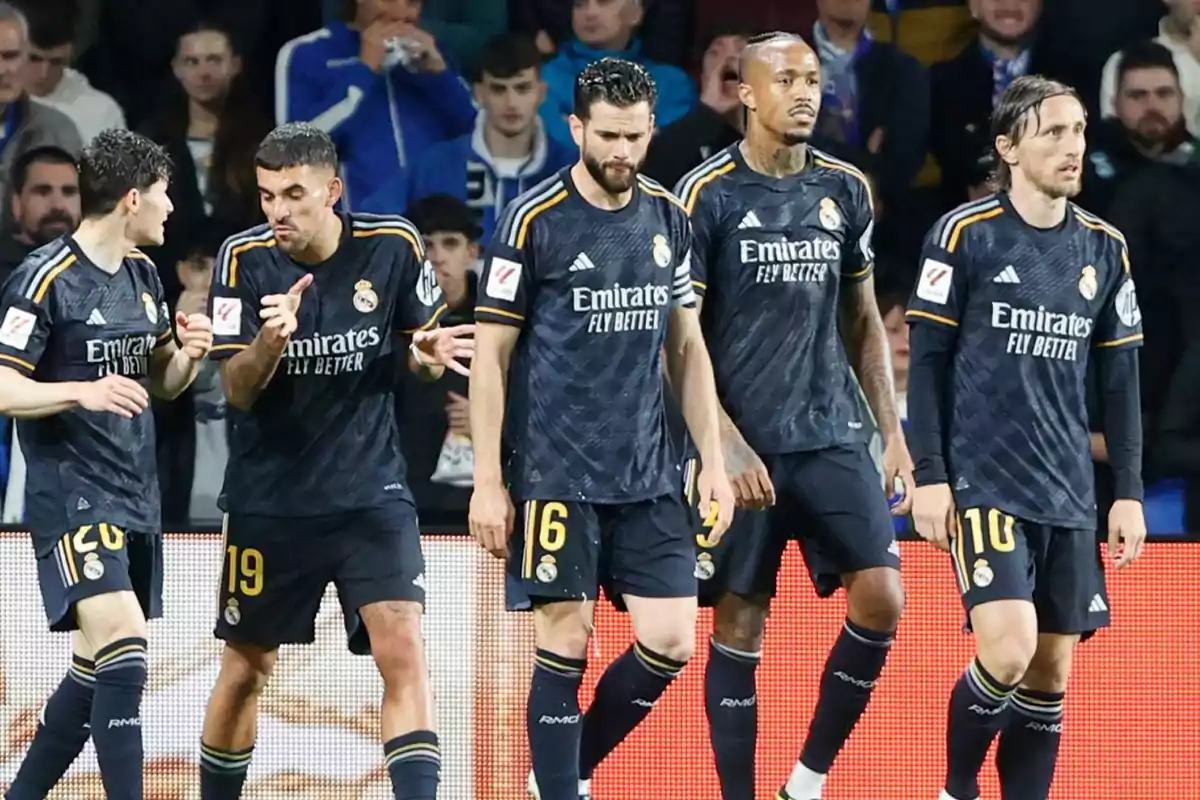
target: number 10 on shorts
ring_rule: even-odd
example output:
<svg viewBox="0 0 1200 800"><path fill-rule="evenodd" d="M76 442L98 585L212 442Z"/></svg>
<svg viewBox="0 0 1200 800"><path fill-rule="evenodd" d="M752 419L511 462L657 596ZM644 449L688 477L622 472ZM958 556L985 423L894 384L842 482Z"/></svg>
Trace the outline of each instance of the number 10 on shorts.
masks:
<svg viewBox="0 0 1200 800"><path fill-rule="evenodd" d="M970 508L962 512L959 532L953 544L953 552L961 588L964 593L972 587L985 588L991 584L994 578L993 566L988 562L992 554L1005 554L1013 552L1016 547L1014 532L1015 518L997 509Z"/></svg>

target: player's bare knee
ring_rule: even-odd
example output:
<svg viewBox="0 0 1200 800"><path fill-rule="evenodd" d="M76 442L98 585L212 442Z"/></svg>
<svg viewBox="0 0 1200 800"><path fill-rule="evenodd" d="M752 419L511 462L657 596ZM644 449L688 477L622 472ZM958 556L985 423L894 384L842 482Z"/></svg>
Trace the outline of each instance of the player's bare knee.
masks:
<svg viewBox="0 0 1200 800"><path fill-rule="evenodd" d="M867 570L845 577L848 617L855 624L873 631L895 631L904 610L905 596L900 574L897 570L885 567Z"/></svg>
<svg viewBox="0 0 1200 800"><path fill-rule="evenodd" d="M1074 648L1080 638L1076 635L1041 634L1038 638L1037 648L1022 680L1022 684L1030 689L1043 692L1056 693L1065 692L1069 681L1073 662Z"/></svg>
<svg viewBox="0 0 1200 800"><path fill-rule="evenodd" d="M745 653L757 653L761 651L769 600L764 597L745 598L729 592L719 600L714 610L713 640L722 646Z"/></svg>
<svg viewBox="0 0 1200 800"><path fill-rule="evenodd" d="M626 601L632 620L636 638L643 646L674 661L683 662L690 660L695 650L695 623L697 606L695 598L643 598L626 596Z"/></svg>
<svg viewBox="0 0 1200 800"><path fill-rule="evenodd" d="M118 591L87 598L78 602L75 609L78 625L84 639L94 652L113 642L129 638L146 639L147 627L144 614L133 592L129 591Z"/></svg>
<svg viewBox="0 0 1200 800"><path fill-rule="evenodd" d="M1021 681L1034 657L1038 644L1036 614L1031 603L1014 600L1004 600L977 606L970 614L977 645L977 657L992 676L1006 684L1014 684Z"/></svg>
<svg viewBox="0 0 1200 800"><path fill-rule="evenodd" d="M568 601L540 604L534 610L535 635L538 648L569 658L585 658L593 627L593 601Z"/></svg>
<svg viewBox="0 0 1200 800"><path fill-rule="evenodd" d="M421 629L422 608L417 602L388 602L365 607L361 612L370 637L371 653L386 687L397 688L421 682L425 674L424 642Z"/></svg>
<svg viewBox="0 0 1200 800"><path fill-rule="evenodd" d="M235 644L225 644L218 681L218 688L242 699L246 699L257 696L264 690L269 680L276 662L278 651L274 649L269 650L251 645Z"/></svg>

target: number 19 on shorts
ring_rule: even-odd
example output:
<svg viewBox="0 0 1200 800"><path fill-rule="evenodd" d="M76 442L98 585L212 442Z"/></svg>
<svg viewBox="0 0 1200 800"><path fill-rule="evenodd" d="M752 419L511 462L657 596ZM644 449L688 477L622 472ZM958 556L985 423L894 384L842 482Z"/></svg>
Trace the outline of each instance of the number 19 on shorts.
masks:
<svg viewBox="0 0 1200 800"><path fill-rule="evenodd" d="M225 577L225 591L228 596L240 595L247 597L256 597L263 591L264 559L261 551L255 548L242 548L235 545L227 545L226 549L224 569Z"/></svg>

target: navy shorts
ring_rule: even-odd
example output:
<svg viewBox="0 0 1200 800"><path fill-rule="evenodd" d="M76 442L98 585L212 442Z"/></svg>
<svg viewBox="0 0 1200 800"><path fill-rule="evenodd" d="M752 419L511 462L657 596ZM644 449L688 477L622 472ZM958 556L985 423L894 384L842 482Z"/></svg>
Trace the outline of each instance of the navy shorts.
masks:
<svg viewBox="0 0 1200 800"><path fill-rule="evenodd" d="M108 523L96 523L82 526L72 532L46 535L35 532L33 538L37 559L39 584L51 631L62 632L79 628L74 605L87 598L120 591L133 591L147 619L162 617L163 569L163 548L161 534L129 531Z"/></svg>
<svg viewBox="0 0 1200 800"><path fill-rule="evenodd" d="M710 546L701 520L693 558L701 605L714 605L727 591L745 597L773 596L784 550L790 541L798 542L818 596L827 597L840 588L842 575L885 566L899 570L899 548L880 475L865 445L836 447L815 451L764 456L775 489L776 505L761 511L736 510L731 527L717 546ZM697 469L685 469L685 478Z"/></svg>
<svg viewBox="0 0 1200 800"><path fill-rule="evenodd" d="M507 580L507 605L510 610L527 610L536 605L559 601L596 599L601 588L617 608L623 608L622 598L627 595L652 598L696 597L696 581L693 575L693 535L688 514L677 493L644 501L609 505L550 500L528 500L519 507L510 546Z"/></svg>
<svg viewBox="0 0 1200 800"><path fill-rule="evenodd" d="M979 507L959 510L960 529L952 544L953 565L965 609L969 610L988 602L1014 599L1032 602L1036 610L1040 632L1046 633L1087 635L1110 624L1110 615L1102 555L1094 529L1072 529L1035 523L1019 519L996 508Z"/></svg>
<svg viewBox="0 0 1200 800"><path fill-rule="evenodd" d="M229 513L225 518L224 555L215 636L223 641L272 648L285 644L308 644L315 640L315 620L328 584L334 583L343 611L350 650L358 655L370 653L369 637L358 612L363 606L382 601L425 601L424 563L416 510L410 502L396 500L386 505L315 517L279 517Z"/></svg>

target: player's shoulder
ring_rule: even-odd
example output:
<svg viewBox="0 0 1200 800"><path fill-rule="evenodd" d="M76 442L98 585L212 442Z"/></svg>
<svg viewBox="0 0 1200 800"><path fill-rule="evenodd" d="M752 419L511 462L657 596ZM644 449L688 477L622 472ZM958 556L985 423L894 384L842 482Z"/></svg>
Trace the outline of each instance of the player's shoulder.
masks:
<svg viewBox="0 0 1200 800"><path fill-rule="evenodd" d="M523 245L531 227L537 220L546 218L546 214L566 200L569 194L567 186L566 173L571 167L565 167L516 197L508 206L502 215L494 235L494 240L511 248L520 249Z"/></svg>
<svg viewBox="0 0 1200 800"><path fill-rule="evenodd" d="M153 287L161 287L161 281L156 264L148 255L138 248L134 248L125 256L125 262L132 271L147 285Z"/></svg>
<svg viewBox="0 0 1200 800"><path fill-rule="evenodd" d="M702 198L716 193L721 184L737 167L737 161L734 156L734 151L739 145L735 143L717 152L683 175L674 188L674 193L682 203L685 211L690 216Z"/></svg>
<svg viewBox="0 0 1200 800"><path fill-rule="evenodd" d="M55 280L77 262L77 257L64 236L31 252L11 274L6 281L9 293L16 293L35 303L41 303L48 295Z"/></svg>
<svg viewBox="0 0 1200 800"><path fill-rule="evenodd" d="M870 182L865 173L850 162L836 157L823 150L809 146L809 151L814 167L821 172L824 181L843 188L852 199L865 201L873 209L873 195Z"/></svg>
<svg viewBox="0 0 1200 800"><path fill-rule="evenodd" d="M218 249L215 268L214 281L224 286L235 287L239 279L241 267L248 262L253 263L257 261L270 262L270 250L277 244L269 224L263 223L229 236Z"/></svg>
<svg viewBox="0 0 1200 800"><path fill-rule="evenodd" d="M1093 241L1102 247L1116 247L1123 250L1127 248L1127 244L1124 234L1113 224L1098 215L1092 213L1071 202L1068 206L1068 211L1079 225L1086 233L1089 240Z"/></svg>
<svg viewBox="0 0 1200 800"><path fill-rule="evenodd" d="M422 236L416 225L403 216L396 214L381 214L356 212L349 215L349 221L352 237L357 240L374 240L413 249L420 258L424 259L424 249Z"/></svg>
<svg viewBox="0 0 1200 800"><path fill-rule="evenodd" d="M927 237L928 243L950 253L957 252L965 241L982 231L1004 214L1004 207L998 195L991 195L960 205L943 215L934 223Z"/></svg>
<svg viewBox="0 0 1200 800"><path fill-rule="evenodd" d="M639 189L665 217L677 223L686 224L687 215L683 203L675 194L660 183L647 176L639 174L637 180Z"/></svg>

